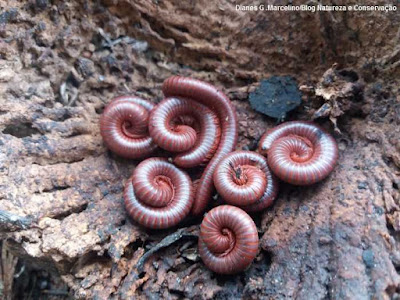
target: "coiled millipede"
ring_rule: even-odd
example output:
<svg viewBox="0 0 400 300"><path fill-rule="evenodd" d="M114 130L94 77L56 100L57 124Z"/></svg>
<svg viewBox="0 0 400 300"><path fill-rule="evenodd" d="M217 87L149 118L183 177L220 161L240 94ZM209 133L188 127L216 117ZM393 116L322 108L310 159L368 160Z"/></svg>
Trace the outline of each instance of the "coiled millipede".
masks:
<svg viewBox="0 0 400 300"><path fill-rule="evenodd" d="M195 200L192 210L193 215L198 215L204 212L212 195L213 189L213 174L218 163L222 160L225 155L234 150L238 137L238 123L235 109L227 96L213 86L201 81L185 77L173 76L164 81L162 89L165 97L183 97L197 102L204 105L213 110L217 114L221 128L221 135L218 147L214 155L208 164L201 177L196 190Z"/></svg>
<svg viewBox="0 0 400 300"><path fill-rule="evenodd" d="M150 158L141 162L135 169L131 177L127 182L125 186L124 195L125 206L129 215L138 223L148 228L159 229L168 228L176 225L188 215L193 204L193 188L191 180L187 174L162 158Z"/></svg>
<svg viewBox="0 0 400 300"><path fill-rule="evenodd" d="M270 206L278 193L278 183L276 177L272 175L268 167L266 158L259 154L249 151L237 151L229 154L219 163L214 174L214 183L218 192L227 203L237 206L248 212L260 211Z"/></svg>
<svg viewBox="0 0 400 300"><path fill-rule="evenodd" d="M338 157L338 149L335 140L324 130L312 122L295 121L282 124L266 132L260 140L258 153L247 151L232 152L236 146L238 135L238 124L235 110L228 98L220 91L211 85L195 79L175 76L165 80L162 88L166 98L156 106L145 100L130 96L117 97L107 106L100 120L101 134L107 147L117 154L127 158L141 158L151 155L157 147L174 153L173 164L163 158L150 158L143 161L137 166L125 186L124 199L128 214L139 224L148 228L161 229L175 226L191 212L195 215L203 214L212 195L214 185L221 196L229 205L223 205L212 209L205 216L201 225L198 245L200 256L207 267L215 272L223 274L233 274L243 271L250 265L257 254L259 241L256 225L246 212L260 211L270 206L276 197L278 190L277 178L273 174L284 181L297 185L309 185L324 179L332 172ZM189 176L176 166L190 168L207 165L195 190Z"/></svg>
<svg viewBox="0 0 400 300"><path fill-rule="evenodd" d="M149 156L157 147L153 142L148 132L149 111L153 109L154 105L147 101L137 97L131 96L122 96L115 98L108 104L100 118L100 132L106 145L110 150L123 157L134 159L143 158Z"/></svg>
<svg viewBox="0 0 400 300"><path fill-rule="evenodd" d="M247 213L240 208L228 205L221 205L210 210L205 216L201 224L198 246L200 256L207 267L213 271L222 274L234 274L243 271L251 264L258 252L259 241L257 229L255 223Z"/></svg>
<svg viewBox="0 0 400 300"><path fill-rule="evenodd" d="M262 137L259 144L259 152L267 157L269 166L274 174L282 180L295 185L309 185L322 180L328 176L333 170L338 158L338 148L335 139L323 129L314 123L301 121L294 121L284 123L266 132Z"/></svg>
<svg viewBox="0 0 400 300"><path fill-rule="evenodd" d="M218 117L215 113L204 105L188 99L178 98L166 98L153 109L150 115L149 132L154 141L159 147L172 152L178 152L173 159L173 163L180 167L187 168L195 167L201 165L205 165L213 156L218 147L220 139L221 131Z"/></svg>

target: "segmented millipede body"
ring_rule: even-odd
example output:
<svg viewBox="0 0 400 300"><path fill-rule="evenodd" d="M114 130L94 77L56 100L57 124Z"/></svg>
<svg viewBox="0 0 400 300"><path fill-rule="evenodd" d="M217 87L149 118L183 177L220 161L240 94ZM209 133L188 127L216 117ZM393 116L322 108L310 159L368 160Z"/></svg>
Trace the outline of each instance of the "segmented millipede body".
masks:
<svg viewBox="0 0 400 300"><path fill-rule="evenodd" d="M153 142L148 132L149 111L153 108L153 104L143 99L131 96L120 96L112 100L105 109L100 118L100 132L107 147L112 151L121 156L127 158L136 159L149 156L157 147Z"/></svg>
<svg viewBox="0 0 400 300"><path fill-rule="evenodd" d="M266 132L261 139L259 145L259 152L267 157L269 166L273 173L282 180L295 185L309 185L322 180L328 176L333 170L338 158L338 151L337 144L333 137L320 127L314 123L301 121L293 121L284 123Z"/></svg>
<svg viewBox="0 0 400 300"><path fill-rule="evenodd" d="M238 273L246 269L252 262L256 256L258 251L259 241L256 225L248 214L240 208L228 205L223 205L210 210L205 216L201 224L198 246L199 250L199 254L206 266L214 272L222 274L233 274Z"/></svg>
<svg viewBox="0 0 400 300"><path fill-rule="evenodd" d="M193 188L191 180L187 174L162 158L150 158L141 162L135 169L131 177L126 183L124 193L124 198L125 206L129 215L138 223L148 228L157 229L169 228L177 224L188 215L193 204Z"/></svg>
<svg viewBox="0 0 400 300"><path fill-rule="evenodd" d="M236 113L235 109L229 99L220 91L211 85L201 81L189 78L177 76L173 76L164 81L162 89L165 97L181 97L190 99L200 103L215 111L220 121L221 129L221 136L219 145L213 157L207 166L199 182L192 211L194 215L201 214L205 209L212 195L213 187L213 174L217 165L225 155L234 150L237 142L238 134L238 126Z"/></svg>
<svg viewBox="0 0 400 300"><path fill-rule="evenodd" d="M265 157L257 153L249 151L236 151L227 155L218 165L214 174L214 184L218 192L227 203L237 206L248 212L260 211L270 206L273 202L278 192L278 182L275 176L270 171Z"/></svg>
<svg viewBox="0 0 400 300"><path fill-rule="evenodd" d="M218 117L215 112L200 103L187 99L171 97L165 99L156 106L150 113L149 132L154 141L159 147L172 152L181 152L174 157L173 161L177 166L187 168L198 166L207 163L213 156L218 147L221 131Z"/></svg>

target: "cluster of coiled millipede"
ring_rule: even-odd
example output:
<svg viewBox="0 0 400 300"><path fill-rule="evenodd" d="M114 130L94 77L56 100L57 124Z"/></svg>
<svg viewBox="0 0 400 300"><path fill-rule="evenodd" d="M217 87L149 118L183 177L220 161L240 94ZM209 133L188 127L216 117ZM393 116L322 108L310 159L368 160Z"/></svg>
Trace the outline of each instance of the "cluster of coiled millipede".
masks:
<svg viewBox="0 0 400 300"><path fill-rule="evenodd" d="M100 122L101 134L107 147L120 156L133 159L142 159L150 156L159 148L174 154L172 158L155 157L146 159L139 163L125 186L124 195L125 206L130 216L138 223L148 228L159 229L175 226L191 213L196 216L204 213L212 196L214 185L219 195L230 205L221 205L209 211L205 216L200 227L199 254L205 264L213 271L224 274L232 274L245 270L257 255L259 241L257 229L249 213L263 210L272 204L278 192L278 183L275 175L282 180L295 185L309 185L324 179L333 169L338 156L336 141L321 128L313 123L298 121L284 123L266 132L260 140L259 153L248 151L235 151L238 135L238 124L235 109L226 95L211 85L194 79L175 76L164 81L162 89L166 98L157 105L133 96L124 96L113 99L102 114ZM200 178L194 184L187 173L179 168L193 168L206 167Z"/></svg>

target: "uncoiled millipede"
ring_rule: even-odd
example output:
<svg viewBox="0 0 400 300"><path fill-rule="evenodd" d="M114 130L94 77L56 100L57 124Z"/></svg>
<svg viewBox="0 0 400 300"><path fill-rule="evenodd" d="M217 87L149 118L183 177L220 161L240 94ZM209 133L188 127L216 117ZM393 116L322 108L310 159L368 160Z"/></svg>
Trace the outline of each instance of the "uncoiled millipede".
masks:
<svg viewBox="0 0 400 300"><path fill-rule="evenodd" d="M149 128L149 132L154 141L159 147L172 152L181 152L173 157L173 161L178 167L189 168L206 164L213 156L218 146L221 132L218 118L215 112L201 104L188 99L176 98L166 98L153 109L150 115Z"/></svg>
<svg viewBox="0 0 400 300"><path fill-rule="evenodd" d="M278 182L275 176L269 170L266 158L259 154L249 151L237 151L229 154L219 163L214 174L214 184L218 192L225 201L229 204L237 206L248 212L260 211L270 206L273 202L278 192Z"/></svg>
<svg viewBox="0 0 400 300"><path fill-rule="evenodd" d="M110 150L123 157L135 159L142 158L149 156L157 147L153 142L148 132L149 111L155 106L153 104L143 99L131 96L121 96L114 99L108 104L100 118L100 132L106 145Z"/></svg>
<svg viewBox="0 0 400 300"><path fill-rule="evenodd" d="M177 76L173 76L164 81L162 89L165 97L183 97L200 103L215 111L219 119L221 127L221 138L216 152L204 171L196 189L195 201L192 210L193 215L198 215L204 212L212 195L213 187L213 174L217 165L225 155L234 150L238 137L238 126L236 112L232 104L226 95L211 85L201 81L189 78Z"/></svg>
<svg viewBox="0 0 400 300"><path fill-rule="evenodd" d="M234 274L243 271L251 264L258 252L259 241L257 229L255 224L249 215L240 208L228 205L223 205L212 209L205 216L201 224L198 246L199 248L199 254L206 266L214 272L222 274Z"/></svg>
<svg viewBox="0 0 400 300"><path fill-rule="evenodd" d="M338 155L338 150L336 142L333 137L320 127L313 123L301 121L294 121L284 123L266 132L261 139L259 145L259 152L267 157L269 166L273 173L282 180L295 185L309 185L322 180L328 176L332 171L337 161Z"/></svg>
<svg viewBox="0 0 400 300"><path fill-rule="evenodd" d="M188 215L193 204L193 188L191 180L187 174L162 158L150 158L140 163L135 169L131 177L127 182L125 186L124 195L125 206L130 216L138 223L148 228L159 229L168 228L176 225Z"/></svg>

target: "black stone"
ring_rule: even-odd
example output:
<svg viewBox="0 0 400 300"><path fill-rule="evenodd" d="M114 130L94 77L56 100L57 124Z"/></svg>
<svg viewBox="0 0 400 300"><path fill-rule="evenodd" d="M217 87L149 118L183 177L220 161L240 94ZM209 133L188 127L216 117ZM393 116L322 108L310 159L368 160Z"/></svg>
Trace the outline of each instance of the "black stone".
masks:
<svg viewBox="0 0 400 300"><path fill-rule="evenodd" d="M301 102L301 93L294 78L290 76L273 76L268 79L262 80L260 86L253 92L249 96L251 107L255 110L270 117L281 120L285 118L286 113L296 108Z"/></svg>

